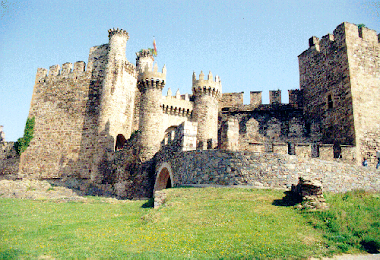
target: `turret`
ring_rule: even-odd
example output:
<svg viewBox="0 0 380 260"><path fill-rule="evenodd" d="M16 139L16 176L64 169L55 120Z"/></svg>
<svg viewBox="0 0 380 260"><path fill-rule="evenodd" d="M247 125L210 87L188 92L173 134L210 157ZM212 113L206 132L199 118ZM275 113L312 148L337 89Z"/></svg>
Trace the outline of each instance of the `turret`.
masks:
<svg viewBox="0 0 380 260"><path fill-rule="evenodd" d="M158 72L158 67L156 63L153 68L153 70L146 64L144 71L140 72L138 78L138 87L141 94L140 107L140 119L139 123L140 137L139 141L140 151L140 157L142 161L150 160L160 148L160 144L163 137L161 131L161 124L163 112L161 106L162 90L165 85L166 79L166 66L163 67L162 72Z"/></svg>
<svg viewBox="0 0 380 260"><path fill-rule="evenodd" d="M222 88L220 79L217 75L214 81L210 71L207 78L205 81L203 72L201 71L198 81L196 78L195 72L193 73L192 88L194 98L194 107L193 116L194 120L198 123L197 138L197 149L205 149L206 147L209 149L215 148L217 145L218 133L218 103L222 92Z"/></svg>
<svg viewBox="0 0 380 260"><path fill-rule="evenodd" d="M142 73L145 69L147 65L149 69L153 69L153 62L154 60L153 55L150 50L144 49L142 49L142 50L136 53L136 68L139 73Z"/></svg>
<svg viewBox="0 0 380 260"><path fill-rule="evenodd" d="M100 92L100 105L98 122L97 159L97 164L101 164L101 160L104 156L104 152L109 151L114 151L117 136L122 136L126 139L130 137L133 120L135 93L137 81L136 69L135 66L128 62L125 55L126 49L126 44L129 38L128 34L125 30L117 28L108 30L109 38L108 50L105 69L105 74Z"/></svg>

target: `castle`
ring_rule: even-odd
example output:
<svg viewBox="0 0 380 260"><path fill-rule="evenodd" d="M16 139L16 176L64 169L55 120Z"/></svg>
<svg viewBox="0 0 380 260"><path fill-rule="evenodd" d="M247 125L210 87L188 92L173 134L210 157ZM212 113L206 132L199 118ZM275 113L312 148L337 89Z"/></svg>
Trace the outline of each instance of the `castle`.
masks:
<svg viewBox="0 0 380 260"><path fill-rule="evenodd" d="M281 103L281 91L270 91L270 104L262 104L261 91L251 91L249 105L243 105L243 93L222 93L221 79L209 72L207 76L201 71L198 77L194 72L192 78L192 94L181 95L178 91L173 97L170 87L166 96L161 95L166 82L166 66L159 70L149 49L136 52L136 66L126 59L126 46L130 35L123 29L112 29L108 31L109 43L91 48L87 64L83 61L51 66L49 70L38 68L28 117L35 117L34 137L26 151L22 153L18 174L22 177L30 176L35 178L52 179L70 176L104 185L112 185L119 193L140 185L140 195L150 195L154 186L163 188L183 183L163 161L175 153L177 157L191 152L216 151L246 151L256 153L274 153L296 155L301 157L337 160L356 165L365 157L372 167L376 162L376 150L380 149L380 118L377 114L380 109L380 40L375 31L346 22L339 25L334 32L319 39L313 36L309 41L309 48L299 55L300 89L289 90L289 104Z"/></svg>

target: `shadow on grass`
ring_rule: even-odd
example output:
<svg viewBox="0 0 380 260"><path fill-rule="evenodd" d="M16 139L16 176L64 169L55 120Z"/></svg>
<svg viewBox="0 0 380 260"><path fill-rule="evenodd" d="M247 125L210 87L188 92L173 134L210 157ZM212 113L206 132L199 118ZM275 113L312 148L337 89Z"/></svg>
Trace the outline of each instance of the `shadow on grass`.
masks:
<svg viewBox="0 0 380 260"><path fill-rule="evenodd" d="M150 199L140 207L144 208L153 208L154 206L154 198L150 198Z"/></svg>
<svg viewBox="0 0 380 260"><path fill-rule="evenodd" d="M367 252L372 254L376 254L380 253L380 240L376 239L368 238L364 238L360 243Z"/></svg>
<svg viewBox="0 0 380 260"><path fill-rule="evenodd" d="M297 196L296 196L290 191L286 191L284 192L285 196L281 199L273 200L272 205L277 206L294 206L297 204L301 203L302 201L301 197Z"/></svg>
<svg viewBox="0 0 380 260"><path fill-rule="evenodd" d="M13 259L20 259L19 257L21 253L21 251L16 249L6 249L8 250L1 251L0 254L0 259L8 260Z"/></svg>

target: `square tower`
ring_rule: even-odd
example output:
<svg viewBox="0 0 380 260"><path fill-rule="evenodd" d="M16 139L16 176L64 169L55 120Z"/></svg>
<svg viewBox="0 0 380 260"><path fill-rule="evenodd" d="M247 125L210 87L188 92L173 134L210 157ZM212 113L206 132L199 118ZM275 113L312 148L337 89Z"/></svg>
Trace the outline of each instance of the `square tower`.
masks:
<svg viewBox="0 0 380 260"><path fill-rule="evenodd" d="M356 160L359 164L364 157L371 163L375 163L375 151L380 148L380 118L378 114L380 107L380 52L379 37L376 32L364 27L358 28L357 25L345 22L341 24L335 29L333 34L328 34L319 39L314 36L309 40L309 48L298 56L300 75L300 86L304 96L304 110L308 125L319 124L322 132L321 142L339 145L356 145Z"/></svg>

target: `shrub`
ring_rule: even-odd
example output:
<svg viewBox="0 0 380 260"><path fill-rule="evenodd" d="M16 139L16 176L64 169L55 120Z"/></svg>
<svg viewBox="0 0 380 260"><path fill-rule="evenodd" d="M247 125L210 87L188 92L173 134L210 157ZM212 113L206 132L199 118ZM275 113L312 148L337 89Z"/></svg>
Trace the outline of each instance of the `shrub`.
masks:
<svg viewBox="0 0 380 260"><path fill-rule="evenodd" d="M20 154L26 150L30 143L30 142L33 138L35 122L35 117L31 117L33 118L27 118L26 127L25 125L24 133L23 137L19 138L15 143L14 145L16 150L18 154Z"/></svg>

